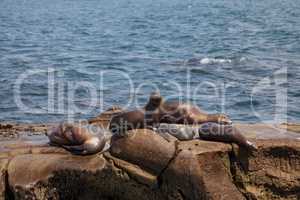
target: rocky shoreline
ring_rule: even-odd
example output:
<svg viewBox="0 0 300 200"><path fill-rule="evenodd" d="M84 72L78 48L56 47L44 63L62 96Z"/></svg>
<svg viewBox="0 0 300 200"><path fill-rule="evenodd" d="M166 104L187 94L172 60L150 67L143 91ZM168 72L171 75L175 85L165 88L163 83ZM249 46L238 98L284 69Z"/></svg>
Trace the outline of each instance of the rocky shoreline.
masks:
<svg viewBox="0 0 300 200"><path fill-rule="evenodd" d="M251 141L255 142L259 150L251 154L235 145L197 140L181 142L177 141L168 142L149 130L139 129L131 136L112 141L112 148L105 153L88 156L79 156L73 155L61 148L49 146L47 138L44 134L48 125L32 124L0 124L0 200L9 199L143 199L271 199L300 199L300 133L298 124L288 125L240 124L236 125ZM103 115L91 121L105 126L109 117Z"/></svg>

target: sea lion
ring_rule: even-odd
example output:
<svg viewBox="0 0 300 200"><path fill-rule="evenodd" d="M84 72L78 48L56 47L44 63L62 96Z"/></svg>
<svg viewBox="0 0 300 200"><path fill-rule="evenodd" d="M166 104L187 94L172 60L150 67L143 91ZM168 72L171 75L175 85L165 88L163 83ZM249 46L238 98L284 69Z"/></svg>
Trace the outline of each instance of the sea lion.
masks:
<svg viewBox="0 0 300 200"><path fill-rule="evenodd" d="M113 116L110 122L109 129L113 132L111 133L117 134L121 136L124 136L128 130L137 129L141 129L145 128L149 129L153 129L153 124L158 122L159 117L156 112L157 109L160 105L162 100L160 95L157 95L157 93L153 93L150 97L147 104L143 107L135 110L127 111L120 112L120 113Z"/></svg>
<svg viewBox="0 0 300 200"><path fill-rule="evenodd" d="M164 101L163 97L158 93L154 92L150 96L148 101L144 107L136 110L122 112L114 116L111 120L109 128L112 132L122 135L126 135L126 131L139 128L145 128L152 129L160 123L187 124L199 124L209 122L214 122L222 124L232 124L231 120L226 115L222 114L208 114L202 111L199 107L184 103L174 102L168 102Z"/></svg>
<svg viewBox="0 0 300 200"><path fill-rule="evenodd" d="M190 140L197 139L198 133L199 125L193 126L195 125L190 125L174 124L170 124L162 123L153 129L157 132L157 133L167 140L169 141L171 138L173 141L172 137L175 137L177 140L184 141Z"/></svg>
<svg viewBox="0 0 300 200"><path fill-rule="evenodd" d="M199 138L205 140L215 141L226 142L232 142L244 147L249 148L247 149L257 150L257 148L255 144L247 140L246 138L238 129L231 125L221 125L214 123L204 123L199 129Z"/></svg>
<svg viewBox="0 0 300 200"><path fill-rule="evenodd" d="M60 123L58 126L54 127L48 131L46 135L47 135L50 141L50 144L60 146L70 151L75 154L84 155L97 153L103 150L105 146L108 139L105 134L105 132L102 128L101 130L97 129L96 131L91 128L93 127L82 127L71 124L65 123Z"/></svg>
<svg viewBox="0 0 300 200"><path fill-rule="evenodd" d="M124 111L123 110L121 107L117 106L114 106L110 108L99 114L99 115L88 120L88 123L93 125L98 126L104 129L107 129L109 126L110 120L111 122L112 117Z"/></svg>
<svg viewBox="0 0 300 200"><path fill-rule="evenodd" d="M112 117L111 122L110 120L109 128L112 133L121 136L125 136L128 130L145 128L146 127L145 114L145 110L143 109L136 109L138 110L126 111L122 112Z"/></svg>
<svg viewBox="0 0 300 200"><path fill-rule="evenodd" d="M199 139L211 141L234 143L238 144L240 146L245 147L252 150L257 150L257 146L246 139L244 135L242 135L238 129L231 125L225 125L214 123L209 122L196 126L185 125L173 124L160 124L156 129L157 133L158 133L167 140L171 137L167 135L169 134L173 137L177 138L179 140L186 140Z"/></svg>
<svg viewBox="0 0 300 200"><path fill-rule="evenodd" d="M231 124L232 122L228 116L224 114L209 114L204 112L197 106L188 103L172 102L165 101L162 96L158 93L152 93L150 97L148 102L145 107L146 112L153 117L149 117L153 120L153 123L163 123L186 124L200 124L208 122L213 122L221 124Z"/></svg>

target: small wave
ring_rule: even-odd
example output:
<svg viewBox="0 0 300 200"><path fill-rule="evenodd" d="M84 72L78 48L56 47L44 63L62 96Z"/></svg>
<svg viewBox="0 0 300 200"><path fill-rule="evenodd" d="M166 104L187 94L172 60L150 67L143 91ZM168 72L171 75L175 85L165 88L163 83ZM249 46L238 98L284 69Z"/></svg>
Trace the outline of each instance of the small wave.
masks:
<svg viewBox="0 0 300 200"><path fill-rule="evenodd" d="M193 58L189 59L186 61L184 61L184 64L191 65L204 65L217 64L234 63L239 63L244 62L248 59L245 57L235 58L231 59L227 58L213 58L206 57L202 58ZM178 61L172 64L176 65L178 65L181 63Z"/></svg>
<svg viewBox="0 0 300 200"><path fill-rule="evenodd" d="M199 61L201 65L202 64L215 64L226 63L230 63L233 61L230 59L225 59L209 58L204 58Z"/></svg>
<svg viewBox="0 0 300 200"><path fill-rule="evenodd" d="M243 62L247 60L247 58L246 57L242 57L238 60L241 62Z"/></svg>

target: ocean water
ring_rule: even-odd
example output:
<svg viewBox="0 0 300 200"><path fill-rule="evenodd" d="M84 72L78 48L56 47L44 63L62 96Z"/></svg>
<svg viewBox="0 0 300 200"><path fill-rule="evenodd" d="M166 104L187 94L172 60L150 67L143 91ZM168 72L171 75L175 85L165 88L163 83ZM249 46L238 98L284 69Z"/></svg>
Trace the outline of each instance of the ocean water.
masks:
<svg viewBox="0 0 300 200"><path fill-rule="evenodd" d="M84 119L94 116L113 105L117 105L131 108L143 105L151 92L158 89L168 99L177 99L194 103L210 113L225 112L235 121L250 122L280 121L300 121L300 2L292 0L248 0L244 1L232 0L174 0L170 1L162 0L38 0L0 0L0 121L37 122L52 122L67 119Z"/></svg>

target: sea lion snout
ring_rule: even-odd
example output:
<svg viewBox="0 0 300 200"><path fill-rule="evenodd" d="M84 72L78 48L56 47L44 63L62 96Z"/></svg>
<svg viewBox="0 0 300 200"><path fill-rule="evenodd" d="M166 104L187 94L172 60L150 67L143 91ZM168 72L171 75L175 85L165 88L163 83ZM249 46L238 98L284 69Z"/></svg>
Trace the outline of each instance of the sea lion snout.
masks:
<svg viewBox="0 0 300 200"><path fill-rule="evenodd" d="M233 123L231 119L225 114L220 114L219 113L218 118L217 120L219 124L230 125Z"/></svg>

